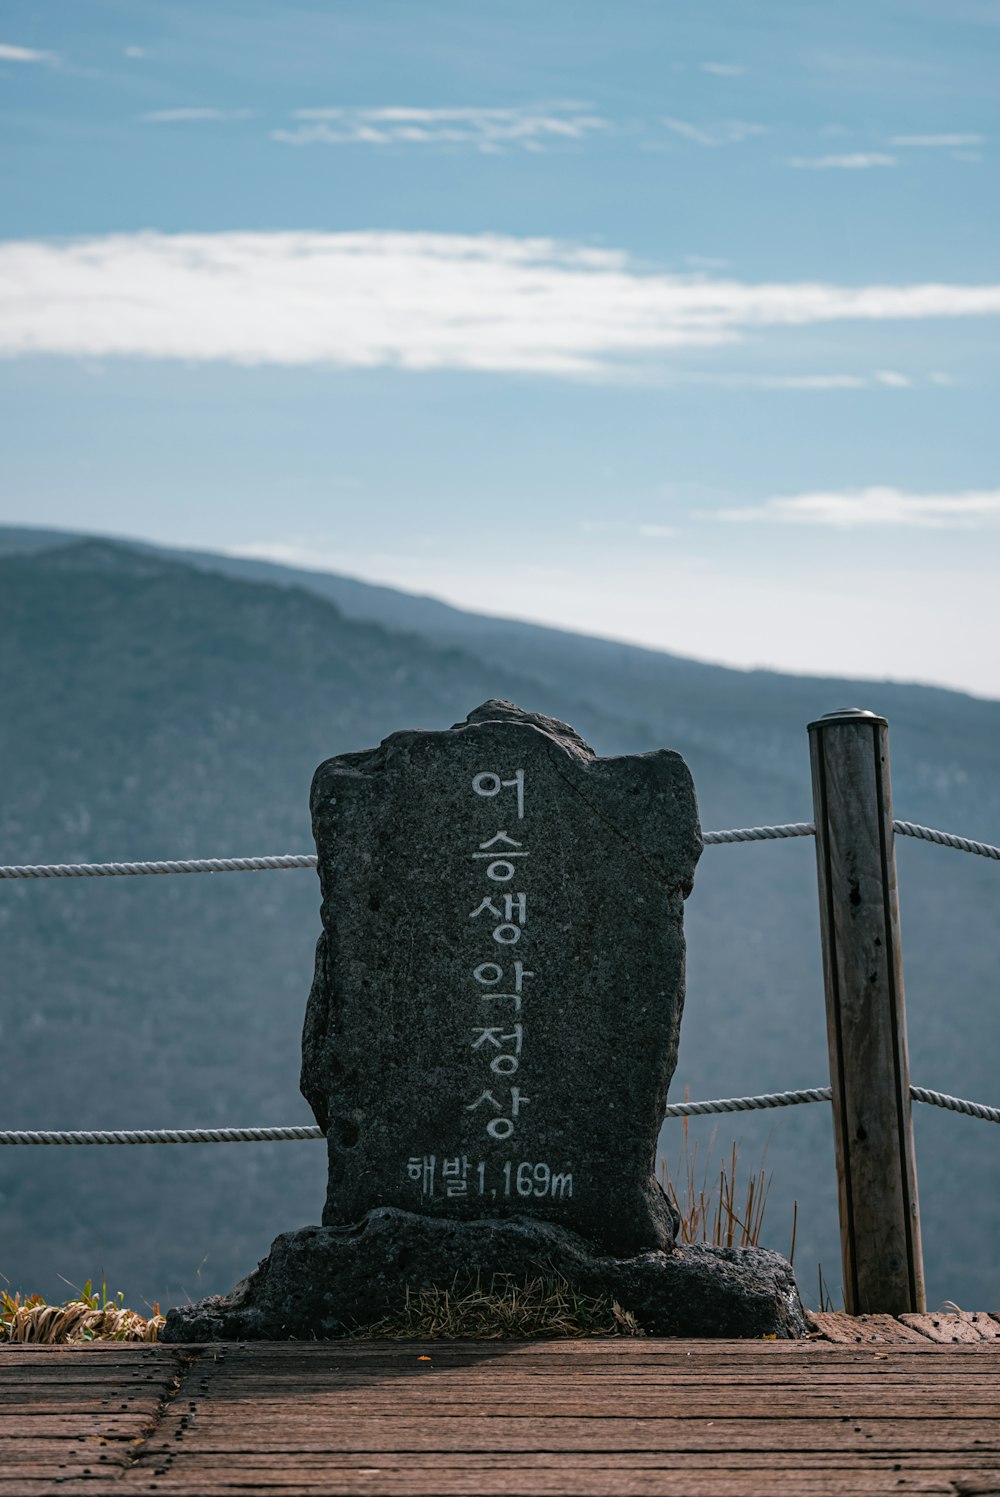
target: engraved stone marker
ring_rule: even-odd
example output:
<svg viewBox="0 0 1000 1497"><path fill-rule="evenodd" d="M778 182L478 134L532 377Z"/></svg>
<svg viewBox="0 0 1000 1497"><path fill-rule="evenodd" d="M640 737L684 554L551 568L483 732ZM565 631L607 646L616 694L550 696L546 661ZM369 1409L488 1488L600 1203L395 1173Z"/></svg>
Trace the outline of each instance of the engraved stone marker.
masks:
<svg viewBox="0 0 1000 1497"><path fill-rule="evenodd" d="M329 1183L323 1226L343 1227L379 1206L462 1220L516 1216L538 1218L577 1232L604 1252L627 1254L673 1244L673 1217L654 1176L656 1143L676 1056L684 989L682 909L702 846L692 779L681 757L670 750L602 760L566 724L491 700L451 730L397 732L372 751L333 757L317 770L310 799L323 897L322 928L303 1038L302 1089L328 1139Z"/></svg>
<svg viewBox="0 0 1000 1497"><path fill-rule="evenodd" d="M397 732L375 749L329 759L313 778L312 811L323 897L322 927L303 1037L302 1087L328 1140L329 1186L323 1224L280 1233L268 1256L229 1293L170 1310L161 1340L179 1342L339 1337L399 1315L410 1291L491 1284L496 1274L522 1282L553 1274L588 1295L611 1296L653 1335L801 1337L809 1331L790 1265L770 1250L674 1245L674 1219L654 1177L656 1143L675 1062L684 989L682 909L702 846L691 778L679 755L666 751L602 760L564 723L491 700L447 732Z"/></svg>

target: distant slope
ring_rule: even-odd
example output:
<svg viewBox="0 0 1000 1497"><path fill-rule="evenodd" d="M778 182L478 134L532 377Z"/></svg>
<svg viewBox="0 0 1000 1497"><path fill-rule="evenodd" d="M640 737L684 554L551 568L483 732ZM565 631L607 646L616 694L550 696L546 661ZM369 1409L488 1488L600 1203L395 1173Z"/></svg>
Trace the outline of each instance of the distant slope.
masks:
<svg viewBox="0 0 1000 1497"><path fill-rule="evenodd" d="M891 716L897 814L1000 841L999 704L920 687L864 685L738 672L547 630L478 619L418 598L397 604L411 623L365 621L318 587L315 574L201 557L194 566L163 551L6 530L0 542L0 855L5 862L88 861L308 850L307 790L313 767L329 753L368 746L401 726L445 727L491 695L568 719L604 754L673 745L689 758L707 827L809 817L807 720L846 702L875 706ZM308 1114L297 1093L298 1038L318 924L315 877L306 873L0 884L0 1036L5 1052L4 1126L77 1127L297 1121ZM0 1160L0 1272L19 1285L58 1291L57 1273L81 1280L101 1268L135 1295L166 1299L226 1287L265 1250L273 1232L316 1218L321 1204L322 1148L292 1145L194 1149L3 1151ZM688 908L689 993L676 1086L710 1096L822 1083L826 1065L811 842L707 849ZM899 849L914 1079L988 1101L995 1095L995 955L1000 926L996 865L912 843ZM992 1244L1000 1230L1000 1198L980 1186L996 1172L990 1127L921 1109L917 1121L930 1291L966 1303L998 1302ZM818 1256L836 1279L835 1201L826 1109L815 1107L720 1124L722 1142L739 1132L751 1162L771 1133L773 1245L786 1251L791 1196L799 1198L799 1259L808 1289ZM322 585L373 611L404 596L335 577ZM406 610L428 604L418 630Z"/></svg>

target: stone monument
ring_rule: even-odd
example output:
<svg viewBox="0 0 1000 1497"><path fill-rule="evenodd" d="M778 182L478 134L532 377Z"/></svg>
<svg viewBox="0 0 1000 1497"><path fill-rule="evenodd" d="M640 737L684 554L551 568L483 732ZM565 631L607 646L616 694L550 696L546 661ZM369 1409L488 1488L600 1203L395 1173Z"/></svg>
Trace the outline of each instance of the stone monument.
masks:
<svg viewBox="0 0 1000 1497"><path fill-rule="evenodd" d="M267 1260L230 1295L169 1313L166 1340L339 1334L387 1312L412 1287L446 1286L477 1271L535 1274L547 1268L591 1291L611 1292L650 1329L677 1334L801 1334L805 1327L791 1272L778 1256L760 1250L674 1249L676 1220L654 1174L657 1140L676 1059L684 992L683 907L702 847L693 782L684 761L672 751L599 759L570 726L491 700L450 730L396 732L376 749L328 759L315 774L310 803L322 894L322 929L304 1027L301 1087L327 1140L329 1176L322 1226L281 1235Z"/></svg>

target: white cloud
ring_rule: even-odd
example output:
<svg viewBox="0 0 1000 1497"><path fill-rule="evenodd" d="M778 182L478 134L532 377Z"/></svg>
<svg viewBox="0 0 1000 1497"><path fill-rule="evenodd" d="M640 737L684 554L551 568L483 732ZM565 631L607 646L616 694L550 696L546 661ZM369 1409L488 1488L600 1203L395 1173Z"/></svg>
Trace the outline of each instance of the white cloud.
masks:
<svg viewBox="0 0 1000 1497"><path fill-rule="evenodd" d="M746 139L767 133L767 127L760 124L741 121L725 121L698 127L692 123L672 117L662 117L661 122L666 128L685 139L704 147L715 147L739 143Z"/></svg>
<svg viewBox="0 0 1000 1497"><path fill-rule="evenodd" d="M985 144L985 136L974 133L952 133L954 134L897 135L890 138L889 144L896 147L916 147L939 148L977 146Z"/></svg>
<svg viewBox="0 0 1000 1497"><path fill-rule="evenodd" d="M878 383L891 388L911 388L914 382L910 377L896 371L888 370L877 370L874 375L875 379Z"/></svg>
<svg viewBox="0 0 1000 1497"><path fill-rule="evenodd" d="M832 169L861 170L882 167L891 167L897 165L897 158L888 154L873 152L859 152L844 154L835 154L818 157L800 157L788 158L786 164L796 169L828 170Z"/></svg>
<svg viewBox="0 0 1000 1497"><path fill-rule="evenodd" d="M125 47L123 50L125 56L131 59L142 59L146 58L150 55L147 49L139 46L131 45Z"/></svg>
<svg viewBox="0 0 1000 1497"><path fill-rule="evenodd" d="M924 495L913 494L890 487L874 486L862 489L838 492L812 492L790 497L773 497L758 506L723 509L715 512L715 518L728 521L767 521L825 526L842 529L877 526L941 529L948 528L977 528L987 521L1000 518L1000 489Z"/></svg>
<svg viewBox="0 0 1000 1497"><path fill-rule="evenodd" d="M717 62L706 62L699 65L702 71L715 76L724 77L736 77L745 75L748 70L745 66L737 64Z"/></svg>
<svg viewBox="0 0 1000 1497"><path fill-rule="evenodd" d="M251 118L254 112L247 109L228 110L210 107L181 107L147 112L140 117L144 122L161 123L215 121L227 121Z"/></svg>
<svg viewBox="0 0 1000 1497"><path fill-rule="evenodd" d="M50 52L27 48L11 44L0 43L0 62L5 61L31 63L44 63L51 64L58 61L57 55Z"/></svg>
<svg viewBox="0 0 1000 1497"><path fill-rule="evenodd" d="M123 356L258 364L455 369L611 378L648 368L650 358L681 348L709 348L736 343L752 331L846 321L904 320L1000 314L1000 285L939 284L844 286L812 282L768 283L639 272L622 252L526 238L373 231L337 234L311 231L163 235L147 232L65 242L0 241L0 354L45 353L86 358Z"/></svg>
<svg viewBox="0 0 1000 1497"><path fill-rule="evenodd" d="M676 372L670 377L680 383L700 383L734 389L773 390L850 390L884 387L900 389L912 389L920 382L911 376L892 370L875 370L870 375L839 373L767 375L737 372ZM934 372L926 376L927 383L934 385L950 385L955 383L950 375Z"/></svg>
<svg viewBox="0 0 1000 1497"><path fill-rule="evenodd" d="M295 110L293 118L303 122L294 128L271 131L272 140L296 146L316 144L343 145L470 145L488 154L514 146L534 152L547 145L576 141L609 127L609 122L592 113L587 105L572 101L556 101L529 107L507 108L464 107L436 108L393 106L374 108L327 107Z"/></svg>
<svg viewBox="0 0 1000 1497"><path fill-rule="evenodd" d="M866 376L843 374L812 374L762 375L733 372L720 373L699 372L695 373L682 373L676 376L678 382L714 385L731 389L772 390L829 390L870 388L870 381Z"/></svg>

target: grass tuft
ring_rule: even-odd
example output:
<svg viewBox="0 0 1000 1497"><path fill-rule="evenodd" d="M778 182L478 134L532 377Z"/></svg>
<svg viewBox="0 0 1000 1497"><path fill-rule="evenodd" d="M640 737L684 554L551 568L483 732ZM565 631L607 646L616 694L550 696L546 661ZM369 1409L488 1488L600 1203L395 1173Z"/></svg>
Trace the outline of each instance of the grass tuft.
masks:
<svg viewBox="0 0 1000 1497"><path fill-rule="evenodd" d="M0 1291L0 1343L70 1344L103 1341L155 1342L165 1322L156 1304L152 1316L147 1318L124 1306L122 1294L109 1298L105 1284L97 1293L88 1279L78 1297L59 1304L49 1303L41 1296Z"/></svg>
<svg viewBox="0 0 1000 1497"><path fill-rule="evenodd" d="M660 1165L660 1183L680 1217L679 1241L686 1244L704 1243L728 1247L759 1247L771 1177L765 1174L763 1163L748 1180L742 1207L737 1205L742 1192L738 1179L738 1145L733 1142L730 1157L718 1167L713 1167L712 1156L715 1144L715 1131L711 1135L702 1172L698 1165L698 1141L691 1141L688 1117L684 1117L681 1143L675 1168L671 1172L665 1160Z"/></svg>
<svg viewBox="0 0 1000 1497"><path fill-rule="evenodd" d="M485 1287L480 1279L448 1289L432 1288L407 1292L402 1308L352 1333L358 1338L403 1340L460 1339L495 1340L603 1336L640 1336L644 1334L633 1316L610 1297L585 1295L560 1276L535 1278L525 1282L511 1275L496 1273Z"/></svg>

